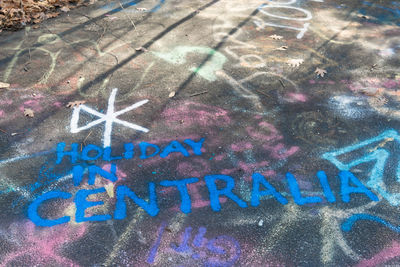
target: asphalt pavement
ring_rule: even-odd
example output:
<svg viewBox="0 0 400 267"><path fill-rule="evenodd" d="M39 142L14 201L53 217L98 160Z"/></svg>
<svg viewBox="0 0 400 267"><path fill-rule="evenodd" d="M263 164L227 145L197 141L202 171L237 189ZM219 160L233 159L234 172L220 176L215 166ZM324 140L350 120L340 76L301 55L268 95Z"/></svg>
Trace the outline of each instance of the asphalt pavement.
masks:
<svg viewBox="0 0 400 267"><path fill-rule="evenodd" d="M400 108L400 5L399 1L289 0L204 0L188 1L166 0L101 1L77 8L41 23L39 28L28 26L20 31L0 33L0 182L0 266L395 266L400 264L400 223L398 209L400 202Z"/></svg>

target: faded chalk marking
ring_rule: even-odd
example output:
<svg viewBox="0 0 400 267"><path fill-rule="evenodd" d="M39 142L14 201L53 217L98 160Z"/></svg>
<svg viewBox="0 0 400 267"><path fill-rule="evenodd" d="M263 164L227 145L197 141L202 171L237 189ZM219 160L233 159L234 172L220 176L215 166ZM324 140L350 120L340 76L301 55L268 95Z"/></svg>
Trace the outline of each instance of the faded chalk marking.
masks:
<svg viewBox="0 0 400 267"><path fill-rule="evenodd" d="M214 72L221 70L223 66L226 61L226 57L222 54L212 49L207 47L185 46L178 46L168 53L157 52L153 52L154 55L172 64L179 65L187 63L186 57L188 53L195 53L206 54L211 55L211 59L201 67L192 67L190 70L196 73L205 79L209 81L215 81L217 78Z"/></svg>
<svg viewBox="0 0 400 267"><path fill-rule="evenodd" d="M370 162L375 162L369 175L369 178L366 184L369 187L375 190L392 205L396 206L400 204L400 193L389 193L386 188L384 180L384 172L388 158L389 158L390 154L387 150L377 147L373 151L367 150L359 157L348 162L344 162L338 157L352 152L356 152L370 145L390 139L400 143L400 137L396 130L388 130L375 137L356 144L352 145L330 152L323 154L322 157L335 165L339 170L349 170L358 165ZM400 182L400 163L397 164L396 177L397 182Z"/></svg>
<svg viewBox="0 0 400 267"><path fill-rule="evenodd" d="M292 4L296 3L296 0L293 0L285 3L275 2L268 1L271 4L262 4L258 9L261 13L271 18L289 21L299 21L299 22L311 20L313 18L311 12L302 8L290 6ZM302 39L304 35L307 31L311 23L304 23L302 27L296 27L288 25L284 25L267 22L259 18L255 18L254 22L259 28L263 29L267 26L290 29L300 32L296 35L297 39ZM301 13L305 14L305 17L290 17L279 15L277 15L267 11L267 9L285 9L294 10Z"/></svg>
<svg viewBox="0 0 400 267"><path fill-rule="evenodd" d="M142 217L144 213L141 209L137 209L133 218L125 229L124 233L120 236L119 240L114 244L112 252L110 254L107 259L103 264L105 266L113 266L114 261L117 256L119 251L123 249L123 248L130 239L132 234L136 232L134 228L135 227L137 228L138 222L142 221Z"/></svg>

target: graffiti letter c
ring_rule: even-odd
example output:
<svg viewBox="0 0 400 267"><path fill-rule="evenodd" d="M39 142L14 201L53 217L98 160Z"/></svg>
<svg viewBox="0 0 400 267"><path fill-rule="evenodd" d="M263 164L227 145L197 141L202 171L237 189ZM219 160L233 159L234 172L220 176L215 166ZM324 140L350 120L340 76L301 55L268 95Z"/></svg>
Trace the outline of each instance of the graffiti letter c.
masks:
<svg viewBox="0 0 400 267"><path fill-rule="evenodd" d="M70 218L69 216L65 216L57 219L52 220L48 219L45 219L39 216L37 211L38 211L39 206L45 201L51 199L58 198L67 199L73 196L69 193L60 191L52 191L44 194L36 199L29 205L28 212L28 216L30 220L38 226L44 226L49 227L54 226L59 224L63 224L69 222Z"/></svg>

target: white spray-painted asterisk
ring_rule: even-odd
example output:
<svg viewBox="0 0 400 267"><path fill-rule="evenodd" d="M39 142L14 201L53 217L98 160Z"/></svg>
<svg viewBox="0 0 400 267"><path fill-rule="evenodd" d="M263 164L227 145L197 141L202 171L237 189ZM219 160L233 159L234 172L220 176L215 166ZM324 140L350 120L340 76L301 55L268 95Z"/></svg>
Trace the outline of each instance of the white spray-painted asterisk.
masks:
<svg viewBox="0 0 400 267"><path fill-rule="evenodd" d="M111 146L111 135L113 123L118 123L135 130L141 131L147 133L149 130L145 128L138 125L121 120L117 118L120 115L127 112L137 108L143 105L148 102L148 100L144 100L136 103L122 110L115 112L114 107L115 97L118 89L116 87L112 92L108 101L108 105L107 112L104 114L97 111L84 105L80 105L74 108L70 125L71 133L77 133L83 130L86 130L103 122L105 122L105 127L103 141L103 148ZM78 127L79 116L82 109L84 111L98 117L100 118L94 121L93 121L82 127Z"/></svg>

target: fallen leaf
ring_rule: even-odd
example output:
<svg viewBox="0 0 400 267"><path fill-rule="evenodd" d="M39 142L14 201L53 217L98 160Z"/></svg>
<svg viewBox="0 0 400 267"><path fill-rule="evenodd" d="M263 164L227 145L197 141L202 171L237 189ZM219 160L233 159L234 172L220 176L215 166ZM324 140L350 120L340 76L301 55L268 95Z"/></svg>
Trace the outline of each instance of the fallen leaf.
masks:
<svg viewBox="0 0 400 267"><path fill-rule="evenodd" d="M148 51L146 48L142 47L138 47L134 49L137 51L141 51L146 52Z"/></svg>
<svg viewBox="0 0 400 267"><path fill-rule="evenodd" d="M270 36L269 37L275 40L280 40L284 37L282 36L280 36L275 34Z"/></svg>
<svg viewBox="0 0 400 267"><path fill-rule="evenodd" d="M9 88L10 86L10 84L6 83L0 82L0 88Z"/></svg>
<svg viewBox="0 0 400 267"><path fill-rule="evenodd" d="M287 64L292 67L298 67L305 61L302 59L291 59L289 60L288 60Z"/></svg>
<svg viewBox="0 0 400 267"><path fill-rule="evenodd" d="M281 47L274 49L277 50L285 51L289 48L287 46L281 46Z"/></svg>
<svg viewBox="0 0 400 267"><path fill-rule="evenodd" d="M362 88L358 90L361 93L368 96L375 96L382 91L383 91L383 89L370 87L365 87L367 88Z"/></svg>
<svg viewBox="0 0 400 267"><path fill-rule="evenodd" d="M34 117L34 111L31 109L27 108L25 109L24 110L24 115L28 117Z"/></svg>
<svg viewBox="0 0 400 267"><path fill-rule="evenodd" d="M81 105L87 102L83 100L79 101L74 101L70 102L65 106L70 108L75 107Z"/></svg>
<svg viewBox="0 0 400 267"><path fill-rule="evenodd" d="M66 6L65 6L60 9L60 10L64 12L66 12L70 11L70 8Z"/></svg>
<svg viewBox="0 0 400 267"><path fill-rule="evenodd" d="M357 17L365 19L370 19L370 17L362 14L358 14Z"/></svg>
<svg viewBox="0 0 400 267"><path fill-rule="evenodd" d="M61 13L57 12L50 12L52 13L47 13L46 16L48 18L52 18L56 17Z"/></svg>
<svg viewBox="0 0 400 267"><path fill-rule="evenodd" d="M388 99L384 96L383 96L379 95L381 96L376 96L371 98L368 100L371 105L378 106L383 106L387 104L388 103Z"/></svg>
<svg viewBox="0 0 400 267"><path fill-rule="evenodd" d="M378 65L376 64L374 64L370 67L370 71L372 71L376 69Z"/></svg>
<svg viewBox="0 0 400 267"><path fill-rule="evenodd" d="M315 73L318 75L316 76L324 77L324 75L328 72L326 70L318 68L316 68Z"/></svg>
<svg viewBox="0 0 400 267"><path fill-rule="evenodd" d="M170 98L174 97L176 93L174 92L176 91L172 91L169 95L169 99Z"/></svg>
<svg viewBox="0 0 400 267"><path fill-rule="evenodd" d="M141 11L147 11L147 8L136 8L136 10Z"/></svg>

